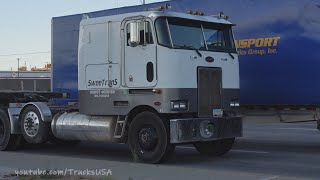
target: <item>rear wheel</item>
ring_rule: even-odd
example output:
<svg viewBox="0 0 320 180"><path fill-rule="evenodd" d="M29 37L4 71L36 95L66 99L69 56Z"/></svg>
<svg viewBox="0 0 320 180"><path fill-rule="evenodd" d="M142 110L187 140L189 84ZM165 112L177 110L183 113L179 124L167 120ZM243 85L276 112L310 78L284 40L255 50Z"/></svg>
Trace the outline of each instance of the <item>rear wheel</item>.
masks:
<svg viewBox="0 0 320 180"><path fill-rule="evenodd" d="M163 162L169 159L170 155L174 152L175 146L170 144L169 138L169 134L165 125L161 118L155 114L150 112L144 112L139 114L135 117L130 125L129 134L129 145L135 161L147 163L152 163L154 164Z"/></svg>
<svg viewBox="0 0 320 180"><path fill-rule="evenodd" d="M22 113L21 120L20 118L21 128L22 134L26 141L33 144L39 144L44 143L48 140L50 133L50 124L44 122L38 109L34 106L27 106Z"/></svg>
<svg viewBox="0 0 320 180"><path fill-rule="evenodd" d="M231 150L235 140L235 138L231 138L227 139L223 139L214 141L204 142L200 142L194 143L194 148L195 146L196 150L202 154L212 156L221 156L225 154Z"/></svg>
<svg viewBox="0 0 320 180"><path fill-rule="evenodd" d="M23 141L23 139L21 135L12 135L11 132L11 128L9 119L7 115L4 111L0 109L0 150L2 151L11 150L15 150L19 148Z"/></svg>

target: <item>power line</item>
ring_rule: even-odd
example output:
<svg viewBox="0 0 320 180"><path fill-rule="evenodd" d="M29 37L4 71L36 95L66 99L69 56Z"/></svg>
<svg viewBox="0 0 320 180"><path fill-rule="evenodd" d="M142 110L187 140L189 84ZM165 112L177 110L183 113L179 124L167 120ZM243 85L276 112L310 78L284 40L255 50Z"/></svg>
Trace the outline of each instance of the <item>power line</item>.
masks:
<svg viewBox="0 0 320 180"><path fill-rule="evenodd" d="M35 61L42 62L50 60L50 58L45 58L37 59L33 59L27 58L26 61L28 62L33 61L34 62ZM10 62L8 63L12 62L16 62L16 58L15 60L14 58L9 60L7 59L0 59L0 63L3 63Z"/></svg>
<svg viewBox="0 0 320 180"><path fill-rule="evenodd" d="M14 61L15 63L15 59L9 60L1 60L0 58L0 63L11 62L13 62Z"/></svg>
<svg viewBox="0 0 320 180"><path fill-rule="evenodd" d="M1 55L0 53L0 57L14 56L27 55L42 54L47 54L52 52L49 51L45 51L47 52L35 52L25 53L11 54L3 54Z"/></svg>

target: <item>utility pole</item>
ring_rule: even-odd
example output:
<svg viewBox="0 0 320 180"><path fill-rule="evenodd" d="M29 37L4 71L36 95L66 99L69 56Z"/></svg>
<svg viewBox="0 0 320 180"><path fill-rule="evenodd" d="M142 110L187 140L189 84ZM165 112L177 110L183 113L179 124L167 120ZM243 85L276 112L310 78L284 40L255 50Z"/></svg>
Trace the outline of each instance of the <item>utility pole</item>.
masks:
<svg viewBox="0 0 320 180"><path fill-rule="evenodd" d="M46 62L45 69L46 67L46 71L48 71L49 67L48 68L49 62Z"/></svg>
<svg viewBox="0 0 320 180"><path fill-rule="evenodd" d="M142 0L142 4L145 5L145 0Z"/></svg>
<svg viewBox="0 0 320 180"><path fill-rule="evenodd" d="M18 80L20 76L20 68L19 70L20 66L19 68L20 64L20 58L17 58L18 64Z"/></svg>

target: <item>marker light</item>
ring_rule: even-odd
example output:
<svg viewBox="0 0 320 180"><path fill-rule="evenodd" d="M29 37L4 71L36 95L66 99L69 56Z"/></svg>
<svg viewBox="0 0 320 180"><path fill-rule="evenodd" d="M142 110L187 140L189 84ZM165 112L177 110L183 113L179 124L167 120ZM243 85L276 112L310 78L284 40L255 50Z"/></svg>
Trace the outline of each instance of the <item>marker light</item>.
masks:
<svg viewBox="0 0 320 180"><path fill-rule="evenodd" d="M227 20L229 19L229 16L224 15L224 13L222 12L219 13L219 18Z"/></svg>
<svg viewBox="0 0 320 180"><path fill-rule="evenodd" d="M188 14L195 15L204 16L205 13L203 12L199 12L197 11L193 12L192 10L188 10L187 13Z"/></svg>
<svg viewBox="0 0 320 180"><path fill-rule="evenodd" d="M161 89L154 89L151 91L155 94L161 94L162 93Z"/></svg>
<svg viewBox="0 0 320 180"><path fill-rule="evenodd" d="M217 15L212 15L212 17L215 17L219 19L223 19L228 20L229 18L230 17L223 14L225 13L221 12Z"/></svg>
<svg viewBox="0 0 320 180"><path fill-rule="evenodd" d="M171 9L171 4L168 3L164 6L166 6L166 9Z"/></svg>
<svg viewBox="0 0 320 180"><path fill-rule="evenodd" d="M192 10L188 10L187 13L188 14L193 14L193 11Z"/></svg>
<svg viewBox="0 0 320 180"><path fill-rule="evenodd" d="M153 11L162 11L166 10L171 9L171 5L168 3L165 5L161 6L158 8L150 8L146 10Z"/></svg>

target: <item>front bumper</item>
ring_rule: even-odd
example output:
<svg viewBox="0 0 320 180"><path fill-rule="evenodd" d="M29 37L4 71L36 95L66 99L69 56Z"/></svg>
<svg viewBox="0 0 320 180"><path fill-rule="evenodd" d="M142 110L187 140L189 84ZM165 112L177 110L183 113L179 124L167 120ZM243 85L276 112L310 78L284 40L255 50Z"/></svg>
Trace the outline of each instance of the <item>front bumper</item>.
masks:
<svg viewBox="0 0 320 180"><path fill-rule="evenodd" d="M176 119L170 120L170 142L173 144L185 143L189 143L203 141L211 141L221 139L238 137L242 137L242 121L241 117L216 117L212 118L204 118L182 119ZM210 131L209 135L204 133L208 131ZM208 128L206 127L211 126Z"/></svg>

